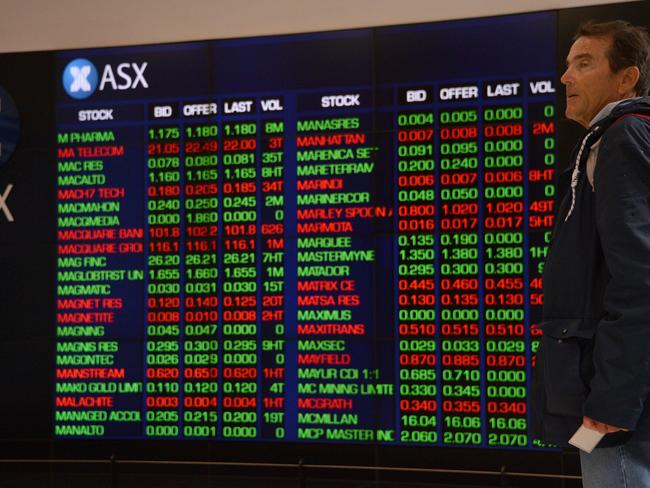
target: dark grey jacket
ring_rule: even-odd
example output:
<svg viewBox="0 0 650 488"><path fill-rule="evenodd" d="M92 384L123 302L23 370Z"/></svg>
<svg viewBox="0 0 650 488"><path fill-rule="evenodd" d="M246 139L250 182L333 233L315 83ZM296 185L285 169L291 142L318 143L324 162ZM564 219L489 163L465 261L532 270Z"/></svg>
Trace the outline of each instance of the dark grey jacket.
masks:
<svg viewBox="0 0 650 488"><path fill-rule="evenodd" d="M650 388L650 96L618 105L609 117L597 122L574 149L574 162L580 153L577 175L570 167L566 176L573 176L574 190L568 184L559 208L543 276L544 295L543 334L537 354L532 396L532 426L535 437L563 447L586 415L596 420L627 429L630 433L608 434L600 446L621 444L631 437L650 440L650 405L648 399ZM600 138L593 190L584 172L590 145Z"/></svg>

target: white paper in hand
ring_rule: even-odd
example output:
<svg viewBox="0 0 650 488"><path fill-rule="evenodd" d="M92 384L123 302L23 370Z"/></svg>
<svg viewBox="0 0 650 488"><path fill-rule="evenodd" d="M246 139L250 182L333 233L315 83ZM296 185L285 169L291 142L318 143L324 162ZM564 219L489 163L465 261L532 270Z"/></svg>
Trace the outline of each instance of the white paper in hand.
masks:
<svg viewBox="0 0 650 488"><path fill-rule="evenodd" d="M591 453L605 434L599 432L588 428L583 425L578 429L568 442L572 445L587 453Z"/></svg>

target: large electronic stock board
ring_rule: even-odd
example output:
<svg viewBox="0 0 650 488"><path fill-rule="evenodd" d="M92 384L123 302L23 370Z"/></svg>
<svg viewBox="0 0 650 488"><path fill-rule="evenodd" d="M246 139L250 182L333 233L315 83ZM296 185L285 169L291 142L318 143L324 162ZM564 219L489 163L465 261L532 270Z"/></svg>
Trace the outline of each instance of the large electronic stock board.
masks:
<svg viewBox="0 0 650 488"><path fill-rule="evenodd" d="M528 391L542 305L541 272L554 216L556 96L556 13L541 13L473 20L286 36L53 52L54 148L40 164L48 169L52 198L43 195L44 227L52 232L51 289L48 328L52 334L51 434L57 438L218 440L482 447L528 449L543 448L528 435ZM2 184L2 219L21 219L11 189Z"/></svg>

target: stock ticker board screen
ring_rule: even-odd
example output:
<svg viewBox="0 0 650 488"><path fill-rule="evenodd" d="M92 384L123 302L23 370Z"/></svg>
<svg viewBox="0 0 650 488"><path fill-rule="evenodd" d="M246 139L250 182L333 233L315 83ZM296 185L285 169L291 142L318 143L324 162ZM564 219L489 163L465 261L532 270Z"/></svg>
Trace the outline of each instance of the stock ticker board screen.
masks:
<svg viewBox="0 0 650 488"><path fill-rule="evenodd" d="M526 449L545 448L528 435L528 396L542 304L541 274L553 220L555 184L555 13L542 13L485 19L288 36L57 52L56 153L56 346L53 429L56 438L231 440L408 445Z"/></svg>

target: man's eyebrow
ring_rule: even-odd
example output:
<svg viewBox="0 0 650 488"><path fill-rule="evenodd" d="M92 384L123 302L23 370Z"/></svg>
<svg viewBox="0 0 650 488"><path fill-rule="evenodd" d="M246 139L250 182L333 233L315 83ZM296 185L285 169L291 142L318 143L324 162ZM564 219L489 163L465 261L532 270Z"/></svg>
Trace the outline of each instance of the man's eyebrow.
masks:
<svg viewBox="0 0 650 488"><path fill-rule="evenodd" d="M583 53L577 55L573 57L572 61L586 60L590 60L594 58L593 57L592 55L588 53ZM570 61L567 57L565 62L567 66L569 65Z"/></svg>

